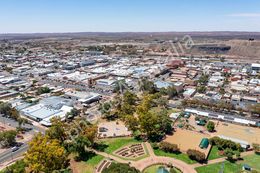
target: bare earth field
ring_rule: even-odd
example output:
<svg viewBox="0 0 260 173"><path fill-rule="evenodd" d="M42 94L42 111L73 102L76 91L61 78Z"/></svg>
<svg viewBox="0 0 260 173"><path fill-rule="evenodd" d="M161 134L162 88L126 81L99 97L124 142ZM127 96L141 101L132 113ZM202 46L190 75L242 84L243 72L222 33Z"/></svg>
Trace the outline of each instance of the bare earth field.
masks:
<svg viewBox="0 0 260 173"><path fill-rule="evenodd" d="M219 122L219 123L216 128L216 132L211 134L214 136L221 135L223 135L229 137L230 137L243 140L246 141L251 144L254 143L259 143L260 141L260 128L256 128L245 126L238 125L234 124ZM217 122L216 123L217 125Z"/></svg>
<svg viewBox="0 0 260 173"><path fill-rule="evenodd" d="M209 151L210 147L210 145L207 150L201 149L199 146L200 143L203 138L210 138L210 135L204 134L198 132L187 130L180 129L176 129L176 131L173 135L169 136L166 137L165 141L173 144L177 144L180 149L182 152L186 152L189 149L195 149L200 151L204 153L207 155Z"/></svg>

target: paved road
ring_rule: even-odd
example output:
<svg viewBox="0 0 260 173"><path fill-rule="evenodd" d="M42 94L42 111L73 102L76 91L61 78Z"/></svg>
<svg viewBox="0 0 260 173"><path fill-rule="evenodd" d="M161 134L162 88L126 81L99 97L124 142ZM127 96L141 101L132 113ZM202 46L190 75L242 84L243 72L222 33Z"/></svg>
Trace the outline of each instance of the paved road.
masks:
<svg viewBox="0 0 260 173"><path fill-rule="evenodd" d="M12 153L12 149L10 148L2 153L0 155L0 164L5 162L10 161L13 159L18 157L22 155L27 151L28 147L28 143L24 143L17 151L13 152ZM3 117L1 114L0 116L0 122L6 125L10 125L11 127L15 128L19 126L17 121L14 120L9 118ZM25 124L27 125L23 125L23 127L30 128L32 128L33 129L26 133L32 134L32 135L39 132L44 133L45 133L45 131L44 129L37 126L29 125L31 124Z"/></svg>
<svg viewBox="0 0 260 173"><path fill-rule="evenodd" d="M11 149L10 149L2 153L1 152L0 159L0 164L5 162L10 161L18 157L23 155L27 150L28 148L28 144L26 143L24 144L19 148L20 149L14 152L13 153Z"/></svg>

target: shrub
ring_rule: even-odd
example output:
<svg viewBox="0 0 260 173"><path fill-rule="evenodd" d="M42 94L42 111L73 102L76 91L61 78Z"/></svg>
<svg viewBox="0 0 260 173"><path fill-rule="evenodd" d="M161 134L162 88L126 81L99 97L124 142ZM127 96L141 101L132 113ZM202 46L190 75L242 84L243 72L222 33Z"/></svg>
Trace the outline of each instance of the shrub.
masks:
<svg viewBox="0 0 260 173"><path fill-rule="evenodd" d="M231 150L235 150L242 151L243 150L240 144L234 142L230 140L222 139L218 137L214 137L210 139L210 142L212 145L216 145L219 150L224 150L228 148L233 149Z"/></svg>
<svg viewBox="0 0 260 173"><path fill-rule="evenodd" d="M211 121L209 121L207 125L207 129L209 132L213 132L215 129L215 123Z"/></svg>
<svg viewBox="0 0 260 173"><path fill-rule="evenodd" d="M167 152L173 153L177 153L181 151L180 150L176 144L172 144L167 142L162 142L159 144L159 148L164 151Z"/></svg>
<svg viewBox="0 0 260 173"><path fill-rule="evenodd" d="M256 153L260 153L260 144L253 143L253 145L252 145L254 150Z"/></svg>
<svg viewBox="0 0 260 173"><path fill-rule="evenodd" d="M195 160L199 162L201 162L205 161L206 157L205 154L197 150L191 149L190 148L187 152L187 156L188 155L190 159Z"/></svg>
<svg viewBox="0 0 260 173"><path fill-rule="evenodd" d="M130 165L119 163L112 163L109 167L104 169L102 172L103 173L141 173L136 169L135 168L128 166Z"/></svg>

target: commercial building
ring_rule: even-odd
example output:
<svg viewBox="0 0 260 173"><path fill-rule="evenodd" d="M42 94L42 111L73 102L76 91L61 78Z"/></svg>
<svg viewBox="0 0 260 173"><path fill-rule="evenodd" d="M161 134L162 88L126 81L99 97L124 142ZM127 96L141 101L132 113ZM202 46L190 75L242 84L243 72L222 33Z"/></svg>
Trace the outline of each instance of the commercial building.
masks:
<svg viewBox="0 0 260 173"><path fill-rule="evenodd" d="M81 103L87 103L87 104L97 101L101 99L101 95L97 93L90 92L74 91L69 91L65 93L64 96L65 97Z"/></svg>

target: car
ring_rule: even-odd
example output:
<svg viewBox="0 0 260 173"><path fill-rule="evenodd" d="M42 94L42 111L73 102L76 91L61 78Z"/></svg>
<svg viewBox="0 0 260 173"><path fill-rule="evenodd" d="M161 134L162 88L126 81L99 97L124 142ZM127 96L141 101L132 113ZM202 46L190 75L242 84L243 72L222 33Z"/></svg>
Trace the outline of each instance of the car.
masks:
<svg viewBox="0 0 260 173"><path fill-rule="evenodd" d="M14 152L20 149L19 148L18 146L14 146L12 149L12 152Z"/></svg>

